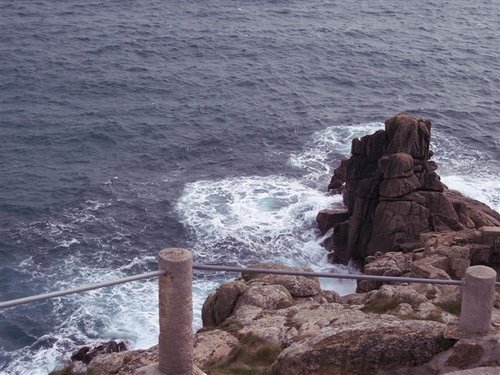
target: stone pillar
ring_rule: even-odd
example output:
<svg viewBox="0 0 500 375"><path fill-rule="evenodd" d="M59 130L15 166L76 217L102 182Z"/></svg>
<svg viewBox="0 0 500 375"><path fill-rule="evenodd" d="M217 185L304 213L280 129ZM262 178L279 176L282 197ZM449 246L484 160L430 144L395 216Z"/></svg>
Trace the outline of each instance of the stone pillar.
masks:
<svg viewBox="0 0 500 375"><path fill-rule="evenodd" d="M463 287L462 304L459 326L462 332L466 335L487 333L491 327L491 317L494 299L496 277L496 273L492 268L480 265L467 268L465 279L465 286Z"/></svg>
<svg viewBox="0 0 500 375"><path fill-rule="evenodd" d="M193 375L193 328L192 291L192 255L189 250L177 248L168 248L160 251L158 259L160 269L167 270L166 274L159 277L159 322L160 326L159 341L159 363L158 368L160 372L166 375Z"/></svg>

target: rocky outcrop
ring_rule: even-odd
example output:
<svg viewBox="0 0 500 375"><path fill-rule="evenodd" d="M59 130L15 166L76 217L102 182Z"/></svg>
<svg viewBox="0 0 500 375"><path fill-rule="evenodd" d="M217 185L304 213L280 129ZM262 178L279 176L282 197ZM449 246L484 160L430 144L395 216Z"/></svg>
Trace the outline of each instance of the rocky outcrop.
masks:
<svg viewBox="0 0 500 375"><path fill-rule="evenodd" d="M289 306L272 303L261 304L271 287L279 291L284 284L281 276L248 274L244 281L255 296L242 304L244 292L234 304L237 308L216 329L229 331L241 341L217 369L231 373L245 370L257 374L271 373L276 374L443 374L450 371L481 366L498 366L497 354L500 342L497 330L484 337L462 338L456 328L461 301L460 288L455 286L422 284L383 285L379 288L363 293L356 293L332 300L326 291L319 291L308 299L293 296ZM387 274L411 274L412 254L390 253L373 257L372 262L378 261ZM256 352L272 352L264 367L253 368L252 361L262 364L255 356L244 363L233 354L248 350L245 343L250 336ZM427 247L418 253L440 256L448 251L443 242L430 240ZM496 296L493 325L500 328L500 295ZM309 290L308 281L298 279L286 284ZM442 271L450 265L439 260L434 266ZM453 250L465 257L468 253L464 247ZM214 294L222 293L225 288L219 288ZM459 361L461 352L467 359ZM470 340L475 341L471 347Z"/></svg>
<svg viewBox="0 0 500 375"><path fill-rule="evenodd" d="M490 231L486 226L479 230L467 229L457 232L450 231L446 232L431 232L422 234L420 239L424 246L408 252L378 252L366 258L363 270L365 274L383 276L398 276L440 279L464 279L467 268L474 265L487 264L493 255L493 248L490 244L496 239L500 239L500 231ZM379 288L383 282L368 280L360 280L358 284L357 292L365 292ZM496 238L492 234L497 233Z"/></svg>
<svg viewBox="0 0 500 375"><path fill-rule="evenodd" d="M446 336L447 325L443 322L455 322L457 317L433 305L431 299L409 287L404 290L386 286L380 291L354 295L341 298L319 288L319 283L311 278L271 275L247 274L240 280L233 281L219 287L207 301L219 299L218 295L232 289L231 283L246 283L245 291L229 303L235 307L230 315L216 328L229 332L241 340L250 337L260 345L274 348L275 357L268 364L265 370L277 374L372 374L375 370L396 368L410 364L416 366L426 363L436 354L446 349L457 340ZM211 303L205 303L203 310L206 316L217 315ZM223 365L236 371L240 364L227 360ZM281 288L285 286L291 298L286 297ZM429 296L439 294L428 292ZM262 373L256 370L252 373Z"/></svg>
<svg viewBox="0 0 500 375"><path fill-rule="evenodd" d="M340 165L334 172L329 188L336 192L342 187L343 199L349 217L346 221L338 223L325 213L318 214L318 224L322 233L333 227L334 231L330 241L325 241L326 246L333 250L332 261L346 263L350 258L364 263L366 258L378 252L401 251L413 250L421 245L420 234L428 232L455 231L486 226L500 226L500 214L481 203L466 197L458 192L447 189L436 173L437 165L431 158L433 154L429 149L431 134L431 121L416 118L406 114L401 114L385 121L385 129L352 141L351 157L342 161Z"/></svg>
<svg viewBox="0 0 500 375"><path fill-rule="evenodd" d="M334 292L322 290L316 278L244 273L243 278L222 284L206 301L203 307L203 315L211 318L204 321L204 327L194 335L194 364L208 374L240 373L289 375L298 374L418 374L433 375L482 366L498 366L500 314L500 295L496 298L492 322L495 329L487 336L462 338L456 328L461 297L458 287L417 284L384 285L377 289L341 297ZM85 368L95 375L120 374L124 375L141 374L141 368L158 363L158 347L149 349L98 355ZM389 274L404 274L412 272L406 258L412 254L389 253L376 256L370 262L380 264L379 269ZM442 242L428 240L429 246L421 252L438 250L437 255L446 252ZM285 266L260 264L258 268L290 268ZM231 309L222 308L223 300ZM69 368L85 370L72 364ZM435 266L447 267L440 263Z"/></svg>
<svg viewBox="0 0 500 375"><path fill-rule="evenodd" d="M242 273L242 279L222 284L216 291L208 296L202 308L202 319L204 327L217 327L230 317L236 315L242 310L246 311L250 308L273 310L286 308L298 303L312 301L328 301L341 300L337 293L326 291L322 291L318 279L310 277L251 273ZM267 264L254 264L255 268L292 270L311 271L305 268L295 269L283 265Z"/></svg>
<svg viewBox="0 0 500 375"><path fill-rule="evenodd" d="M230 333L219 329L199 332L195 335L193 352L194 356L194 361L197 366L201 368L205 368L211 364L223 360L228 357L234 348L238 346L239 340Z"/></svg>

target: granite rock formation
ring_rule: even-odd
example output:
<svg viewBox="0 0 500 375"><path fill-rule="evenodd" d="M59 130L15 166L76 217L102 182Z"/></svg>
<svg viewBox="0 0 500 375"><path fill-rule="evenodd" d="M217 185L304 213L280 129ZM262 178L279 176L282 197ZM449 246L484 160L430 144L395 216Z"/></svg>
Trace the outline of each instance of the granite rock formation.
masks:
<svg viewBox="0 0 500 375"><path fill-rule="evenodd" d="M194 336L194 364L208 374L250 373L255 374L337 374L341 375L394 374L434 375L484 366L497 370L500 365L500 296L497 292L492 319L492 331L486 335L475 337L462 337L456 327L461 300L459 288L455 286L419 284L385 285L376 290L342 296L330 291L322 290L316 278L260 274L243 274L241 278L221 285L206 301L203 307L204 326ZM140 375L143 367L158 362L158 346L149 349L97 355L86 367L74 362L68 366L66 374L87 371L95 375ZM392 273L407 272L412 265L396 255L385 262L381 259L392 254L386 254L373 258L387 271ZM262 268L291 268L277 265L258 265ZM434 245L440 254L445 250L440 242ZM222 301L232 308L224 308Z"/></svg>
<svg viewBox="0 0 500 375"><path fill-rule="evenodd" d="M407 114L400 114L385 121L385 129L352 141L351 158L342 160L340 166L336 169L329 185L329 189L335 192L341 187L347 213L322 211L318 216L318 223L322 233L333 227L333 236L325 244L327 248L334 249L332 261L344 263L351 259L364 263L366 258L378 252L399 251L406 251L421 247L420 235L427 232L440 231L458 231L468 228L479 228L485 226L500 226L500 215L486 205L464 196L458 192L447 189L436 172L437 166L431 159L433 153L429 148L431 136L431 121L416 118ZM342 221L347 214L349 219Z"/></svg>

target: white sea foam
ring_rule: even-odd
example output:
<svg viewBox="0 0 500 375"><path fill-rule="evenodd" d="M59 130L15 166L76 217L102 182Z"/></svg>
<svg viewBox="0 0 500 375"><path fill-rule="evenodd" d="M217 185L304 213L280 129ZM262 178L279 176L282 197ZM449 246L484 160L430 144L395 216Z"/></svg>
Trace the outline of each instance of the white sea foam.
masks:
<svg viewBox="0 0 500 375"><path fill-rule="evenodd" d="M383 129L384 124L379 122L372 122L349 125L339 125L330 127L314 133L301 152L293 153L289 159L289 164L293 167L306 171L305 179L324 184L328 181L341 158L349 156L351 148L352 139L373 133L377 130ZM327 188L322 186L319 188Z"/></svg>
<svg viewBox="0 0 500 375"><path fill-rule="evenodd" d="M187 185L177 205L177 209L184 223L192 232L196 240L194 245L195 255L204 262L232 264L243 264L253 261L278 261L295 264L305 264L317 262L323 257L324 251L317 242L317 235L313 227L313 222L318 210L339 203L341 198L325 194L303 184L298 180L275 175L267 176L236 177L211 181L198 181Z"/></svg>
<svg viewBox="0 0 500 375"><path fill-rule="evenodd" d="M355 269L331 264L326 261L326 255L314 223L315 216L320 209L340 205L341 196L332 196L304 184L299 180L282 176L263 176L235 177L217 180L205 180L187 184L176 208L182 221L191 232L194 238L193 249L197 263L209 263L247 265L256 262L280 263L292 266L307 266L316 271L349 272ZM351 293L355 288L355 281L322 279L322 286L326 289L335 290L342 294ZM223 279L213 281L212 285L205 289L205 293L222 281ZM197 290L195 285L195 295L201 292ZM231 275L225 275L226 280Z"/></svg>
<svg viewBox="0 0 500 375"><path fill-rule="evenodd" d="M434 158L439 166L437 173L440 175L442 180L449 188L457 190L468 196L473 198L486 204L500 213L500 166L497 161L490 158L487 154L480 150L474 149L452 136L442 133L438 130L433 130L433 136L431 146L435 154Z"/></svg>
<svg viewBox="0 0 500 375"><path fill-rule="evenodd" d="M109 340L123 340L130 349L147 348L157 344L158 330L158 285L156 277L149 280L137 281L50 300L52 316L58 320L58 326L56 331L46 334L31 345L17 350L5 370L8 375L22 375L26 374L45 375L67 361L72 353L81 345L93 345ZM70 256L61 262L61 269L55 273L74 276L54 282L53 289L58 290L126 277L130 269L153 261L155 257L137 257L122 267L105 269L79 266L78 257ZM201 311L202 305L208 294L229 277L225 275L208 279L195 278L193 286L194 329L201 329Z"/></svg>
<svg viewBox="0 0 500 375"><path fill-rule="evenodd" d="M63 240L59 246L64 247L70 247L72 245L80 243L80 241L74 238L73 238L69 240Z"/></svg>
<svg viewBox="0 0 500 375"><path fill-rule="evenodd" d="M134 282L117 286L51 300L51 316L59 320L57 331L45 335L45 344L41 344L40 339L36 342L17 351L15 356L6 369L7 373L15 375L22 374L45 375L55 369L57 365L69 359L69 355L80 345L96 344L108 340L120 338L132 347L139 345L149 346L153 345L157 332L157 299L155 293L156 282ZM80 274L75 274L75 284L70 286L82 285L114 278L125 275L119 271L108 270L105 275L99 274L97 270L82 269ZM54 283L54 289L58 290L70 287L66 282ZM150 342L141 342L145 338L150 338Z"/></svg>

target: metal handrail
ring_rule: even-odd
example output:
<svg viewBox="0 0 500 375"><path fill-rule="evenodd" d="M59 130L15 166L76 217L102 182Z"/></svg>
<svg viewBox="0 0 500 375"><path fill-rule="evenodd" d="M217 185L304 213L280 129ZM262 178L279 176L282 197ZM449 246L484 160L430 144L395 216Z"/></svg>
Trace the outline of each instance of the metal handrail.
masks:
<svg viewBox="0 0 500 375"><path fill-rule="evenodd" d="M403 277L356 274L347 274L323 272L294 271L292 270L274 269L243 267L229 266L219 265L193 264L193 270L206 271L218 271L236 273L243 273L241 272L283 275L329 278L341 279L383 281L390 282L431 284L465 286L465 280L438 279L434 279ZM165 274L166 270L159 270L94 284L58 291L11 300L0 302L0 308L6 308L53 298L121 284L133 281L141 280L160 276ZM500 282L496 282L494 287L500 287Z"/></svg>
<svg viewBox="0 0 500 375"><path fill-rule="evenodd" d="M84 286L58 291L32 296L6 301L0 302L0 308L5 308L39 301L81 292L103 288L105 287L117 285L133 281L145 279L162 275L166 272L165 269L151 272L122 278Z"/></svg>
<svg viewBox="0 0 500 375"><path fill-rule="evenodd" d="M376 275L356 274L347 274L323 272L296 271L279 269L253 268L246 268L229 266L211 265L197 265L193 265L193 269L197 270L212 271L221 271L238 273L241 272L260 273L271 274L297 276L332 278L340 279L363 280L385 281L394 282L428 283L446 285L465 285L465 281L461 280L413 278L407 277L383 276Z"/></svg>

